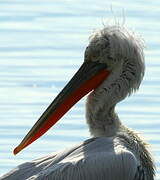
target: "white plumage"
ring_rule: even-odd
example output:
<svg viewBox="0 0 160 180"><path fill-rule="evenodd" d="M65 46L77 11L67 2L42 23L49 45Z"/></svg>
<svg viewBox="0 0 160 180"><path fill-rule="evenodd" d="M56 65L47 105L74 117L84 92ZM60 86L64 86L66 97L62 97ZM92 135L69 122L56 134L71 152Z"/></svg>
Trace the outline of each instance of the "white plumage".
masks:
<svg viewBox="0 0 160 180"><path fill-rule="evenodd" d="M111 72L108 78L103 81L95 90L90 93L87 99L86 110L86 117L89 128L93 138L67 150L38 159L31 162L24 163L0 178L0 180L154 180L154 164L149 152L148 152L146 143L133 131L123 125L115 111L115 105L133 92L138 89L144 74L144 65L143 46L139 39L136 39L134 35L130 33L125 29L118 26L111 26L94 33L90 38L89 46L86 49L84 61L87 62L103 63L107 65L107 69Z"/></svg>

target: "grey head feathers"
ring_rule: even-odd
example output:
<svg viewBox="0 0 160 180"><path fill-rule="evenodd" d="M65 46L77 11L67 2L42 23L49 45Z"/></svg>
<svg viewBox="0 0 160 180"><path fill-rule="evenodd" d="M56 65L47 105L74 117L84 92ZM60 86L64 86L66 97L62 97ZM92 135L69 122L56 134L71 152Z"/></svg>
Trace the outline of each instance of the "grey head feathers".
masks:
<svg viewBox="0 0 160 180"><path fill-rule="evenodd" d="M126 81L124 85L126 89L128 95L130 95L132 91L134 91L138 89L144 75L145 66L144 63L143 47L144 47L142 40L141 40L132 33L128 31L124 28L119 26L110 26L91 34L90 39L89 45L86 49L85 54L85 61L96 61L100 63L105 63L108 65L108 69L113 73L118 72L116 79L122 79Z"/></svg>

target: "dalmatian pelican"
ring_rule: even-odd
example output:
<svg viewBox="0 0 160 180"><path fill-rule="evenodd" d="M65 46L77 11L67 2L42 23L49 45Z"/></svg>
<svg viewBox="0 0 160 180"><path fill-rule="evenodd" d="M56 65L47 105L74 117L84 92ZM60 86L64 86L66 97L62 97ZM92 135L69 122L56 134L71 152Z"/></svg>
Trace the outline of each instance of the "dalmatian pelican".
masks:
<svg viewBox="0 0 160 180"><path fill-rule="evenodd" d="M34 160L20 165L0 178L2 180L154 180L155 166L151 155L148 150L147 143L142 140L137 133L125 126L120 120L115 110L116 104L138 89L143 78L145 69L144 60L143 47L142 43L133 33L129 32L126 28L114 25L106 27L93 33L89 39L89 44L85 50L84 61L80 68L69 82L49 106L22 141L14 150L14 154L16 154L29 145L45 133L50 128L77 102L84 96L88 94L86 105L86 120L92 137L89 139L69 149Z"/></svg>

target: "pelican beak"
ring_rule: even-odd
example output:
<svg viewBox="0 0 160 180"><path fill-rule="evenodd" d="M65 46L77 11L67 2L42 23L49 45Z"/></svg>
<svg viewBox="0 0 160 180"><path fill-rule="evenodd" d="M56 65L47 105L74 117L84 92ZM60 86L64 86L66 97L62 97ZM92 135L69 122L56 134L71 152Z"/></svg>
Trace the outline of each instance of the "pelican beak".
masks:
<svg viewBox="0 0 160 180"><path fill-rule="evenodd" d="M109 74L110 73L107 69L107 65L102 63L92 62L84 62L78 71L64 88L53 101L35 124L24 138L20 144L14 149L14 154L16 154L33 142L41 136L53 126L70 108L84 96L99 86Z"/></svg>

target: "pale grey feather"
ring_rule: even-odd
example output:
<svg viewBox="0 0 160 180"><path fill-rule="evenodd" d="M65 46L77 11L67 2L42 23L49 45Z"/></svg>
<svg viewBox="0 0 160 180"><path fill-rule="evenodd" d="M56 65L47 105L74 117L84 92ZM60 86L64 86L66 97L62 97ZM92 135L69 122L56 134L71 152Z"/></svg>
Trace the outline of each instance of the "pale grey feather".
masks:
<svg viewBox="0 0 160 180"><path fill-rule="evenodd" d="M96 138L90 139L79 145L75 147L60 153L55 156L51 155L44 158L39 159L32 162L25 163L19 166L15 169L10 172L0 179L3 180L64 180L106 180L104 179L111 180L126 180L133 179L135 175L138 164L135 157L133 153L128 150L127 148L122 145L121 140L117 138L112 138L102 137L100 138Z"/></svg>

